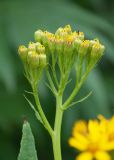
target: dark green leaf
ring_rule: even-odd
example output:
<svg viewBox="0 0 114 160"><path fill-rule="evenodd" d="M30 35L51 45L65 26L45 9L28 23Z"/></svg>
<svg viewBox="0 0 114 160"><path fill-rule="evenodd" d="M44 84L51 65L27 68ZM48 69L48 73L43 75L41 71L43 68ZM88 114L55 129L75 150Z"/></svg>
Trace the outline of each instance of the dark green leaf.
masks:
<svg viewBox="0 0 114 160"><path fill-rule="evenodd" d="M33 135L29 124L27 121L25 121L23 127L21 145L19 156L18 155L18 160L38 160L37 155L37 153L35 147L35 143Z"/></svg>

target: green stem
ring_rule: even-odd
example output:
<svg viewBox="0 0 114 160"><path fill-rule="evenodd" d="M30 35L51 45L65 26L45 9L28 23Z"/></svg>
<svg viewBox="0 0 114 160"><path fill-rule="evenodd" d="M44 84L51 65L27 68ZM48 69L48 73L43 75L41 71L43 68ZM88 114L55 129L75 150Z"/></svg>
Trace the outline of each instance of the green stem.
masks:
<svg viewBox="0 0 114 160"><path fill-rule="evenodd" d="M46 70L47 77L51 87L54 94L56 96L57 91L51 77L49 72L50 71Z"/></svg>
<svg viewBox="0 0 114 160"><path fill-rule="evenodd" d="M76 67L76 77L77 75L76 80L77 82L76 83L78 84L82 75L82 66L83 60L82 57L79 61L79 63Z"/></svg>
<svg viewBox="0 0 114 160"><path fill-rule="evenodd" d="M41 106L38 96L37 89L37 85L33 86L35 85L32 86L34 98L38 109L38 111L40 115L43 122L44 126L47 130L52 138L53 134L53 131L44 113Z"/></svg>
<svg viewBox="0 0 114 160"><path fill-rule="evenodd" d="M75 87L68 99L66 101L63 105L63 109L69 108L68 107L68 106L72 101L77 94L80 89L82 85L85 81L90 71L90 69L91 68L87 69L86 73L84 75L81 79L79 83L78 81L78 84L76 83Z"/></svg>
<svg viewBox="0 0 114 160"><path fill-rule="evenodd" d="M52 54L52 71L55 82L58 88L59 84L56 73L55 67L56 63L56 59L54 54Z"/></svg>
<svg viewBox="0 0 114 160"><path fill-rule="evenodd" d="M62 103L62 95L58 95L57 98L56 114L55 121L54 130L54 134L52 140L53 148L54 156L54 160L62 160L61 151L61 127L63 114L63 110L61 109Z"/></svg>
<svg viewBox="0 0 114 160"><path fill-rule="evenodd" d="M68 74L64 75L61 76L60 86L59 84L59 89L58 93L56 97L56 112L55 119L54 130L54 134L52 140L53 148L54 156L54 160L62 160L61 149L61 131L62 119L64 110L62 108L62 102L63 92L65 88L67 82L68 76Z"/></svg>
<svg viewBox="0 0 114 160"><path fill-rule="evenodd" d="M54 66L52 69L54 79L57 87L59 86L59 84L56 73Z"/></svg>

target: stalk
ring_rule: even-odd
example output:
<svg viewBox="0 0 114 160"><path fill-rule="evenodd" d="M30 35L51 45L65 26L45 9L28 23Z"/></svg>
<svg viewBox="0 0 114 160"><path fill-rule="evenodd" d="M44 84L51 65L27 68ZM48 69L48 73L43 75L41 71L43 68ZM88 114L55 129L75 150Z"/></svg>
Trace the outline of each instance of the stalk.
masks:
<svg viewBox="0 0 114 160"><path fill-rule="evenodd" d="M46 128L52 138L53 134L53 130L50 125L42 109L42 107L40 103L37 91L37 85L33 85L32 87L33 89L33 93L36 104L40 115L43 122L44 127Z"/></svg>
<svg viewBox="0 0 114 160"><path fill-rule="evenodd" d="M62 74L60 83L58 93L56 97L56 111L55 118L54 129L54 133L52 137L53 152L54 154L54 160L62 160L61 149L61 131L62 121L64 110L62 108L62 103L63 93L67 82L68 76L68 74L64 75L63 76Z"/></svg>
<svg viewBox="0 0 114 160"><path fill-rule="evenodd" d="M54 160L62 160L61 149L61 127L63 114L63 110L61 109L62 103L62 95L58 95L57 98L56 115L55 119L54 132L52 139L53 150L54 156Z"/></svg>

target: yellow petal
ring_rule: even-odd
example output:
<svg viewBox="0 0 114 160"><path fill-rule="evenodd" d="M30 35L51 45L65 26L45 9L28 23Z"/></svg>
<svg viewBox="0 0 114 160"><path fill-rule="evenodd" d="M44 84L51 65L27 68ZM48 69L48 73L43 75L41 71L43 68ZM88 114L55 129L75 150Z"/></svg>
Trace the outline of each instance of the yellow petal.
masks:
<svg viewBox="0 0 114 160"><path fill-rule="evenodd" d="M100 132L103 133L107 133L107 125L106 121L102 121L101 123L100 121Z"/></svg>
<svg viewBox="0 0 114 160"><path fill-rule="evenodd" d="M93 159L93 155L89 152L84 152L82 153L78 156L77 156L76 160L92 160ZM103 158L103 160L104 160L104 159Z"/></svg>
<svg viewBox="0 0 114 160"><path fill-rule="evenodd" d="M103 121L101 120L106 121L105 117L102 115L100 114L97 116L100 121Z"/></svg>
<svg viewBox="0 0 114 160"><path fill-rule="evenodd" d="M114 139L114 116L109 120L108 127L108 131L111 136L111 137L109 138Z"/></svg>
<svg viewBox="0 0 114 160"><path fill-rule="evenodd" d="M88 143L88 137L85 136L79 133L76 133L75 137L76 136L75 138L74 136L75 139L79 141L79 142L87 145Z"/></svg>
<svg viewBox="0 0 114 160"><path fill-rule="evenodd" d="M96 120L90 120L88 124L89 136L89 137L93 143L94 142L99 141L100 137L100 131L99 122Z"/></svg>
<svg viewBox="0 0 114 160"><path fill-rule="evenodd" d="M75 138L75 134L78 132L84 134L88 133L87 132L87 123L85 121L79 120L81 121L76 122L73 129L73 133L72 133Z"/></svg>
<svg viewBox="0 0 114 160"><path fill-rule="evenodd" d="M113 150L114 150L114 140L110 141L108 141L108 142L104 144L104 149L108 151Z"/></svg>
<svg viewBox="0 0 114 160"><path fill-rule="evenodd" d="M111 160L111 159L110 155L106 152L102 151L97 151L99 152L96 152L95 156L96 160Z"/></svg>
<svg viewBox="0 0 114 160"><path fill-rule="evenodd" d="M87 148L87 143L80 143L80 141L79 141L74 138L70 138L69 141L69 145L81 151L85 151Z"/></svg>

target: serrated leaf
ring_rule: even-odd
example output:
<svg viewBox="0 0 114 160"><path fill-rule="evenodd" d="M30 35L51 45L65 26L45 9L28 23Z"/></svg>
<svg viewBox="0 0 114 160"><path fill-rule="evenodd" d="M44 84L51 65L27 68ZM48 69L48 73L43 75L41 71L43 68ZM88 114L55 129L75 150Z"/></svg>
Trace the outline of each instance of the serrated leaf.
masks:
<svg viewBox="0 0 114 160"><path fill-rule="evenodd" d="M37 155L37 153L35 147L35 143L33 135L31 130L30 125L26 120L23 125L22 136L20 151L18 158L18 160L38 160Z"/></svg>

